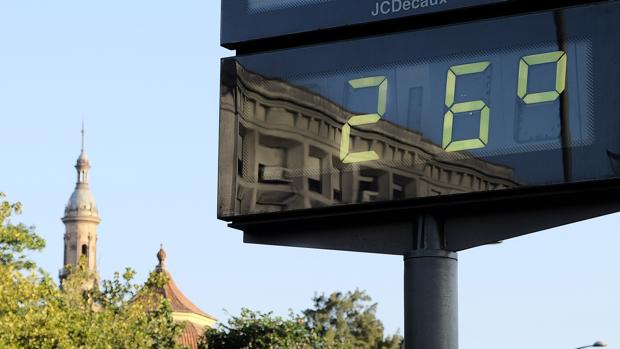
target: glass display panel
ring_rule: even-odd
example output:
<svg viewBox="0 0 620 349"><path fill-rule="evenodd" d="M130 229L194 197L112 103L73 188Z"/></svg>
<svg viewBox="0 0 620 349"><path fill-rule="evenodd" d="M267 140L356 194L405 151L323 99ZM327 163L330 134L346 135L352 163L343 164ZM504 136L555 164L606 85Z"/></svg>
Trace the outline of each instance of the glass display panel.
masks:
<svg viewBox="0 0 620 349"><path fill-rule="evenodd" d="M620 3L607 3L477 22L230 58L222 61L219 216L224 217L426 197L617 178L620 174L620 68L617 63L620 52Z"/></svg>
<svg viewBox="0 0 620 349"><path fill-rule="evenodd" d="M221 45L233 47L235 43L331 28L424 14L516 0L222 0L222 18Z"/></svg>

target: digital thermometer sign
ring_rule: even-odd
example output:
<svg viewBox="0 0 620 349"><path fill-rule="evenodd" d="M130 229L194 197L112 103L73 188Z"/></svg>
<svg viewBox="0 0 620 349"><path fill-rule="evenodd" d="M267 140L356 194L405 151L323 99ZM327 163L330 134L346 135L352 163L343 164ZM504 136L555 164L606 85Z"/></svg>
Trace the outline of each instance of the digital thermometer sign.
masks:
<svg viewBox="0 0 620 349"><path fill-rule="evenodd" d="M620 3L612 2L372 37L228 58L222 61L219 216L223 218L373 202L384 202L439 196L610 179L620 177L620 94L616 93L620 78L620 43Z"/></svg>
<svg viewBox="0 0 620 349"><path fill-rule="evenodd" d="M354 1L348 0L222 0L222 15L221 44L227 47L234 48L240 43L250 41L335 28L399 18L506 2L511 0L358 0Z"/></svg>

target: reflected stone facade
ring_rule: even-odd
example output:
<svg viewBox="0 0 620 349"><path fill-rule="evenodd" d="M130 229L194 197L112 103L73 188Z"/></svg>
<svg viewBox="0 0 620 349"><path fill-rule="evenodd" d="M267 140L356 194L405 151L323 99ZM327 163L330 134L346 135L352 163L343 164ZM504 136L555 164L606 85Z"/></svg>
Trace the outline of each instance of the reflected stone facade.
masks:
<svg viewBox="0 0 620 349"><path fill-rule="evenodd" d="M248 71L237 63L227 62L223 65L221 101L219 213L221 217L377 201L384 201L510 188L518 186L511 168L476 159L464 153L447 153L442 147L423 138L420 134L385 120L372 125L352 127L350 143L352 152L375 151L381 160L344 165L340 158L340 150L342 127L353 114L344 108L314 92L277 80L270 80Z"/></svg>

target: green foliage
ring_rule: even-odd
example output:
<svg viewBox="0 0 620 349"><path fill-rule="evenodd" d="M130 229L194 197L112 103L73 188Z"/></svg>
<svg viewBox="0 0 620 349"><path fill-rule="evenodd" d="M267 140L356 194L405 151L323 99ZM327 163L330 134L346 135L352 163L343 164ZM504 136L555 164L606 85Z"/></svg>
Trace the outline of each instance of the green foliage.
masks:
<svg viewBox="0 0 620 349"><path fill-rule="evenodd" d="M0 191L0 265L6 266L9 265L16 269L30 269L34 268L34 263L26 258L24 252L29 250L34 251L42 250L45 246L45 241L34 233L34 228L26 226L22 224L15 225L10 222L9 218L13 213L17 214L21 214L21 203L16 203L12 204L4 200L5 194Z"/></svg>
<svg viewBox="0 0 620 349"><path fill-rule="evenodd" d="M303 318L291 314L287 320L280 317L275 317L270 313L254 312L243 308L239 317L232 317L227 324L222 324L216 329L207 329L203 338L200 348L207 349L244 349L248 348L267 349L306 349L315 348L314 344L320 340L314 333L305 326L305 322Z"/></svg>
<svg viewBox="0 0 620 349"><path fill-rule="evenodd" d="M70 268L69 277L62 283L62 290L43 270L37 270L35 264L25 258L25 252L43 249L44 241L29 228L22 225L11 225L8 220L12 213L19 213L20 205L1 202L0 210L0 348L14 349L115 348L156 349L178 348L174 341L182 328L174 323L169 302L156 292L156 287L166 281L164 276L156 273L149 278L146 287L140 287L132 282L135 272L128 268L122 276L117 273L112 280L103 281L100 288L91 288L93 276L82 262L77 268Z"/></svg>
<svg viewBox="0 0 620 349"><path fill-rule="evenodd" d="M380 320L376 318L377 303L369 304L372 299L364 291L357 290L346 294L335 292L328 296L318 295L313 298L314 308L308 309L303 312L306 317L308 327L314 330L323 340L327 348L350 349L396 349L400 347L402 339L398 334L384 338L384 327Z"/></svg>
<svg viewBox="0 0 620 349"><path fill-rule="evenodd" d="M371 298L364 292L357 290L344 294L336 292L328 296L322 295L313 297L314 307L306 310L300 315L290 314L288 319L275 317L270 313L265 314L244 309L238 317L233 317L229 320L227 325L222 324L216 329L207 330L202 340L201 349L240 349L244 348L295 349L399 349L402 344L402 338L398 334L391 336L384 337L384 329L381 321L376 318L376 312L377 304L369 304Z"/></svg>

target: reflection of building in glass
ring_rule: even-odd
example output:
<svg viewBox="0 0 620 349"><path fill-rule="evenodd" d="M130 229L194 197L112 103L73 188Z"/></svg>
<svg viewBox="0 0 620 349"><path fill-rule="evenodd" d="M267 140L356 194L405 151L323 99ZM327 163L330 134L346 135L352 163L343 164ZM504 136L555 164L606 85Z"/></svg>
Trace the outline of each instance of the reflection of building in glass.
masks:
<svg viewBox="0 0 620 349"><path fill-rule="evenodd" d="M381 160L344 165L340 159L341 130L343 125L353 114L322 96L279 80L269 80L247 71L239 65L228 65L223 72L225 76L222 88L220 158L220 212L222 216L282 211L354 203L393 200L518 187L511 168L494 164L463 154L445 152L442 147L422 138L420 134L384 120L369 126L353 127L351 134L351 152L374 150ZM232 183L225 177L232 177L233 172L238 175ZM236 147L236 159L229 159L230 154L235 154ZM232 140L233 135L237 135L236 141Z"/></svg>

